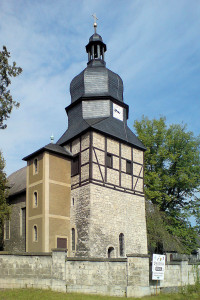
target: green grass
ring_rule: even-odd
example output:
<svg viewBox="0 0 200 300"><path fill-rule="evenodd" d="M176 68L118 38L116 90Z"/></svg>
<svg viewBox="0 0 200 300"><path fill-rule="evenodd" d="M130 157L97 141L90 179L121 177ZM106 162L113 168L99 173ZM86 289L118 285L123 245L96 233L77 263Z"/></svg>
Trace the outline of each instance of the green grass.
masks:
<svg viewBox="0 0 200 300"><path fill-rule="evenodd" d="M123 297L114 297L94 295L75 294L71 294L55 292L48 290L25 289L15 289L11 290L0 290L0 300L107 300L105 299L111 300L115 300L128 299ZM164 294L156 296L147 297L141 298L144 300L200 300L200 287L188 287L181 290L179 294ZM138 298L127 298L130 299L139 300Z"/></svg>

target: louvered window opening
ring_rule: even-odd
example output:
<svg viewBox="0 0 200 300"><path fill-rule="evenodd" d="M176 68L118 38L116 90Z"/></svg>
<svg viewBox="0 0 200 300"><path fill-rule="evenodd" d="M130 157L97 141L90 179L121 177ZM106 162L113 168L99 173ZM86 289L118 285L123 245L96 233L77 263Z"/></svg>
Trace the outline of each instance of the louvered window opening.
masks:
<svg viewBox="0 0 200 300"><path fill-rule="evenodd" d="M126 173L132 175L132 168L133 170L132 166L132 162L128 160L126 160Z"/></svg>
<svg viewBox="0 0 200 300"><path fill-rule="evenodd" d="M106 159L106 166L110 168L114 167L113 166L113 159L112 154L108 153L107 152Z"/></svg>
<svg viewBox="0 0 200 300"><path fill-rule="evenodd" d="M79 155L78 155L74 157L72 161L71 170L71 176L74 176L79 174Z"/></svg>

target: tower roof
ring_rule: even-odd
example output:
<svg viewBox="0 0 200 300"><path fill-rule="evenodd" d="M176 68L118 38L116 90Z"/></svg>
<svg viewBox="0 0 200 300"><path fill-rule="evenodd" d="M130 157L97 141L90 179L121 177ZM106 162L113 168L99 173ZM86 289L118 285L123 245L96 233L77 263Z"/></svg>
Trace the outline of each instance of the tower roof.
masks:
<svg viewBox="0 0 200 300"><path fill-rule="evenodd" d="M103 42L103 40L101 36L99 34L95 33L89 38L89 42L94 42L99 41Z"/></svg>
<svg viewBox="0 0 200 300"><path fill-rule="evenodd" d="M78 75L72 80L70 85L71 101L72 103L81 98L81 97L85 97L106 96L114 98L119 101L123 101L123 81L119 75L106 68L106 64L104 60L104 54L107 50L106 46L103 42L102 37L96 32L90 37L89 42L86 46L86 51L88 54L88 60L87 67Z"/></svg>
<svg viewBox="0 0 200 300"><path fill-rule="evenodd" d="M120 76L113 72L107 68L99 61L92 61L87 68L82 71L82 72L73 79L70 85L71 101L72 103L82 97L110 96L118 100L123 102L123 82Z"/></svg>
<svg viewBox="0 0 200 300"><path fill-rule="evenodd" d="M57 142L57 144L62 146L63 145L68 142L72 139L80 135L89 130L93 130L119 140L137 148L142 149L140 150L145 151L146 149L142 143L137 137L129 128L129 127L122 122L111 117L106 118L90 119L85 120L80 118L73 126L69 127L63 135Z"/></svg>
<svg viewBox="0 0 200 300"><path fill-rule="evenodd" d="M62 146L88 131L95 131L128 144L144 151L145 151L145 147L128 127L127 125L128 111L128 106L123 101L123 82L120 76L107 68L104 59L104 54L106 50L106 46L103 42L102 38L96 31L96 20L94 24L95 33L90 37L89 42L86 46L86 51L88 54L88 60L87 67L71 81L70 87L71 99L71 104L66 109L68 116L68 128L66 131L57 142L58 145ZM118 114L113 113L117 111Z"/></svg>

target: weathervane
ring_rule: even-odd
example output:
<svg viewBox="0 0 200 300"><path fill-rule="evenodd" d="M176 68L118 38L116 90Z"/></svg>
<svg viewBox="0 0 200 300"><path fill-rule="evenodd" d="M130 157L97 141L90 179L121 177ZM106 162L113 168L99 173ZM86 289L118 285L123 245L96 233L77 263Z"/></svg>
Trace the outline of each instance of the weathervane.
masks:
<svg viewBox="0 0 200 300"><path fill-rule="evenodd" d="M98 19L96 16L95 12L92 16L94 18L94 22L93 27L94 25L94 31L96 35L97 22L96 22Z"/></svg>

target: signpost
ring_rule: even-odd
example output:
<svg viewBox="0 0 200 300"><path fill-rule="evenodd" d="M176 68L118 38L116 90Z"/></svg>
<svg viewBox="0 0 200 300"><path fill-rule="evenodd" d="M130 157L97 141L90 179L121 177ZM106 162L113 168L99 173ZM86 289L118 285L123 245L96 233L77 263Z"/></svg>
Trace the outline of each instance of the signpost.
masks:
<svg viewBox="0 0 200 300"><path fill-rule="evenodd" d="M152 267L152 280L157 280L156 287L156 296L157 294L157 286L158 280L164 280L165 263L165 255L153 254Z"/></svg>

